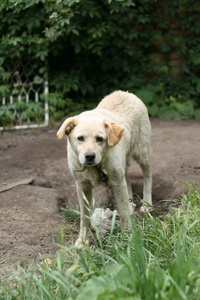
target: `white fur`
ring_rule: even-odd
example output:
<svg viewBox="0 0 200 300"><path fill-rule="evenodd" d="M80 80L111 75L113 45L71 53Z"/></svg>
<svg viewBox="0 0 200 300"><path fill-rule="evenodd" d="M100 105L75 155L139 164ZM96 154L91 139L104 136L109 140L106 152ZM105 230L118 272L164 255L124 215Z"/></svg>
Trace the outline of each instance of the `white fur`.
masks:
<svg viewBox="0 0 200 300"><path fill-rule="evenodd" d="M80 233L75 245L77 248L81 248L83 243L89 244L88 233L91 225L83 194L87 199L90 204L92 200L92 188L97 185L102 184L97 170L96 165L100 164L102 170L108 177L109 181L109 185L117 202L121 225L125 227L129 224L127 214L133 215L135 205L128 200L133 198L131 186L127 177L127 169L130 156L138 162L142 169L144 177L143 200L152 206L151 190L152 186L152 159L151 136L151 127L148 115L147 109L141 100L134 95L127 92L116 91L104 98L94 110L84 112L77 116L67 119L60 128L57 134L58 138L62 139L66 130L68 137L68 165L76 181L77 192L80 204L81 216ZM87 153L93 153L95 157L92 165L88 166L86 160ZM85 164L88 168L83 172L76 172L82 169ZM97 143L97 137L101 137L103 141ZM78 141L79 136L84 137L84 141ZM146 210L143 204L142 211Z"/></svg>

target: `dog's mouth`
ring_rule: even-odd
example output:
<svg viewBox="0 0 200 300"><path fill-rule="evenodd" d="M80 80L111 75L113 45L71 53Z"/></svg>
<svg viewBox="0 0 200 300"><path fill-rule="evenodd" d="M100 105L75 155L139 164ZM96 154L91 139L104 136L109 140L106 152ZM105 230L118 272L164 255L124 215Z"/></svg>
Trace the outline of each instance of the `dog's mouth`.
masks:
<svg viewBox="0 0 200 300"><path fill-rule="evenodd" d="M95 167L99 164L96 163L89 162L85 163L81 166L84 166L80 169L75 170L75 172L83 172L89 167Z"/></svg>
<svg viewBox="0 0 200 300"><path fill-rule="evenodd" d="M73 170L76 172L84 172L87 168L86 164L82 169L78 170Z"/></svg>
<svg viewBox="0 0 200 300"><path fill-rule="evenodd" d="M97 165L97 163L95 162L85 162L83 165L83 166L88 167L92 167Z"/></svg>
<svg viewBox="0 0 200 300"><path fill-rule="evenodd" d="M83 168L78 170L79 169L73 171L77 172L83 172L89 167L94 167L98 165L96 164L86 164L88 165L84 165Z"/></svg>

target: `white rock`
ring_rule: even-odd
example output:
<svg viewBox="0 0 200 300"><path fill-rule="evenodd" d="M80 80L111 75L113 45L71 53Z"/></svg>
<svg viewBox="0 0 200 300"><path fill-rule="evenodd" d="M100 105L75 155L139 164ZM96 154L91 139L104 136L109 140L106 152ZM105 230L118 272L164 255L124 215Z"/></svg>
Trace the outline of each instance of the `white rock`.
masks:
<svg viewBox="0 0 200 300"><path fill-rule="evenodd" d="M98 230L101 237L104 237L106 233L111 227L112 220L114 212L116 212L116 216L118 216L118 213L115 211L111 211L108 207L106 210L102 208L96 208L91 217L91 226L96 230Z"/></svg>

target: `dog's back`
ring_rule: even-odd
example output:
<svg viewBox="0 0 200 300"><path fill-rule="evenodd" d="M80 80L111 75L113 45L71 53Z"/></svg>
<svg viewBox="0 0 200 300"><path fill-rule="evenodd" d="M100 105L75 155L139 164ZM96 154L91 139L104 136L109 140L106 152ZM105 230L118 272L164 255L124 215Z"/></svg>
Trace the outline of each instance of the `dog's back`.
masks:
<svg viewBox="0 0 200 300"><path fill-rule="evenodd" d="M121 91L116 91L111 94L103 98L103 99L99 104L96 109L98 111L106 111L107 114L111 114L111 118L116 116L115 121L119 124L125 128L123 139L128 149L128 145L130 142L130 148L135 148L132 154L137 161L140 152L141 154L142 148L151 148L151 127L150 123L147 109L143 102L139 98L133 94L127 92Z"/></svg>
<svg viewBox="0 0 200 300"><path fill-rule="evenodd" d="M138 117L142 113L143 115L145 110L147 113L147 111L146 107L142 101L136 96L130 93L122 91L116 91L103 98L102 100L97 107L97 109L105 109L117 115L125 117L125 118L130 116L132 119L136 113Z"/></svg>

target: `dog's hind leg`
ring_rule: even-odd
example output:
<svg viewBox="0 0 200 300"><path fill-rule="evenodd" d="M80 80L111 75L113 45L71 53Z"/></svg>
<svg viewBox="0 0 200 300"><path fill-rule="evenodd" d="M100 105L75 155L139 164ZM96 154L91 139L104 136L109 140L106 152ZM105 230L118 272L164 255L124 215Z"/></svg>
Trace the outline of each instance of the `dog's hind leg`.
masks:
<svg viewBox="0 0 200 300"><path fill-rule="evenodd" d="M144 144L144 145L137 149L137 152L133 153L133 159L137 161L137 162L140 166L142 170L143 174L144 181L143 186L143 200L144 202L140 209L143 213L144 212L147 210L148 203L151 207L152 205L152 151L151 144L149 143ZM144 204L146 203L147 205Z"/></svg>
<svg viewBox="0 0 200 300"><path fill-rule="evenodd" d="M140 210L143 212L145 212L149 203L150 206L152 206L152 151L151 147L149 147L147 152L141 157L140 158L139 163L141 168L143 172L144 181L143 186L143 200L144 202ZM146 202L147 206L145 204Z"/></svg>
<svg viewBox="0 0 200 300"><path fill-rule="evenodd" d="M141 166L143 173L144 178L143 191L143 199L144 203L141 208L140 210L142 211L146 211L145 202L150 205L152 206L152 174L151 165L147 165L142 165Z"/></svg>
<svg viewBox="0 0 200 300"><path fill-rule="evenodd" d="M128 198L129 214L132 215L133 215L135 208L136 205L134 204L133 199L133 194L131 185L128 178L127 173L126 175L126 179L128 191L129 198Z"/></svg>

